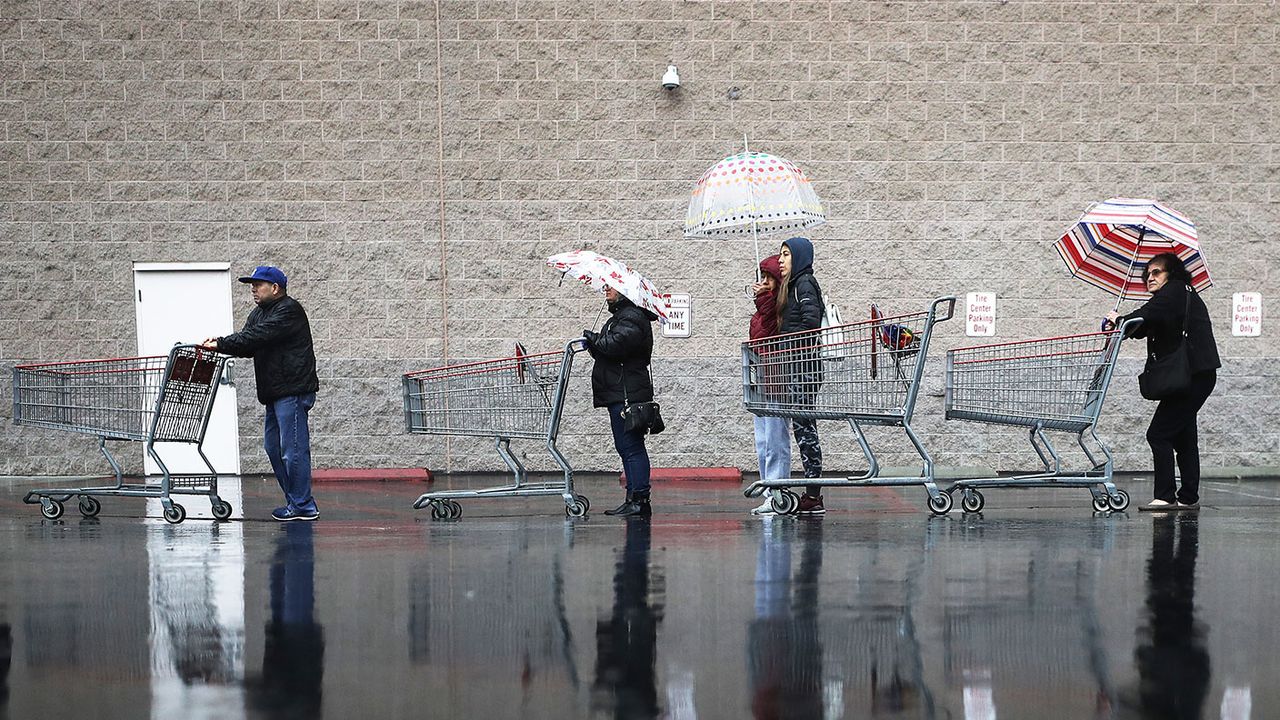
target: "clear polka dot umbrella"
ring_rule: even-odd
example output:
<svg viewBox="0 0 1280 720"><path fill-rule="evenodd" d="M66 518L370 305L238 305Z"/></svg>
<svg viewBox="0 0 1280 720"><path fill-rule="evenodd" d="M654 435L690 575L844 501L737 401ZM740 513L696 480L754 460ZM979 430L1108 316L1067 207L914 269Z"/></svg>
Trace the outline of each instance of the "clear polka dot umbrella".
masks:
<svg viewBox="0 0 1280 720"><path fill-rule="evenodd" d="M547 265L581 281L596 290L601 292L607 286L611 286L638 306L657 315L662 322L666 322L666 303L655 287L646 279L624 263L588 250L579 250L547 257Z"/></svg>
<svg viewBox="0 0 1280 720"><path fill-rule="evenodd" d="M752 237L756 242L756 256L759 261L758 236L797 231L820 225L826 221L824 209L809 179L799 167L784 158L765 153L747 151L724 158L701 175L691 195L684 227L686 237Z"/></svg>

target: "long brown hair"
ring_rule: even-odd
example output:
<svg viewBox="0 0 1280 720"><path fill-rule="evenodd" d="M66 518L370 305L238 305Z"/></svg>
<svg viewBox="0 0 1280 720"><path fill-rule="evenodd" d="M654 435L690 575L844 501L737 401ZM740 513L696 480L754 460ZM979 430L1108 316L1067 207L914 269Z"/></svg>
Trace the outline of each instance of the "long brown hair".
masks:
<svg viewBox="0 0 1280 720"><path fill-rule="evenodd" d="M776 303L776 312L778 323L779 331L781 330L783 318L789 303L789 294L792 277L790 273L783 276L779 286Z"/></svg>

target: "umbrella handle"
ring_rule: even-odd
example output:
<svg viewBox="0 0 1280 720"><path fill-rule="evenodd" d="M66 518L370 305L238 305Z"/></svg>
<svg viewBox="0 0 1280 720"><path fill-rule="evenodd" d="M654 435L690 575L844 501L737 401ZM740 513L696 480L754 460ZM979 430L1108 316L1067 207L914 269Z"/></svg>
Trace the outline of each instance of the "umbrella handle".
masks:
<svg viewBox="0 0 1280 720"><path fill-rule="evenodd" d="M1118 312L1121 303L1125 297L1125 291L1129 282L1141 248L1142 243L1147 231L1144 225L1140 231L1138 239L1134 250L1133 257L1131 258L1128 270L1124 279L1124 283L1121 287L1121 291L1116 301L1114 311Z"/></svg>

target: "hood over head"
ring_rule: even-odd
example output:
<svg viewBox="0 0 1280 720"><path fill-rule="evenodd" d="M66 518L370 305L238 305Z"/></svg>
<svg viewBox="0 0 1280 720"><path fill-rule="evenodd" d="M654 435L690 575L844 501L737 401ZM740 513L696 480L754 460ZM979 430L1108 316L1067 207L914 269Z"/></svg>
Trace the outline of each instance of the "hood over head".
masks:
<svg viewBox="0 0 1280 720"><path fill-rule="evenodd" d="M760 261L759 266L762 273L769 275L779 282L782 280L780 267L779 256L775 254Z"/></svg>
<svg viewBox="0 0 1280 720"><path fill-rule="evenodd" d="M792 256L791 265L791 276L796 276L807 270L811 270L814 257L812 242L807 237L797 236L788 239L782 243L790 250Z"/></svg>

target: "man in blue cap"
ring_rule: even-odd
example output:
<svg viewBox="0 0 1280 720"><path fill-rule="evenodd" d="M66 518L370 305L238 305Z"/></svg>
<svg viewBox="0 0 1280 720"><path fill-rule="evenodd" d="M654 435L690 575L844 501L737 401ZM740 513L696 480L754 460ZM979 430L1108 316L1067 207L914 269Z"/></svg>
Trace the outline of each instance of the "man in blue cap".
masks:
<svg viewBox="0 0 1280 720"><path fill-rule="evenodd" d="M275 509L271 515L278 521L317 520L319 512L312 494L311 460L308 413L314 404L319 386L312 337L307 316L301 304L287 294L287 276L274 266L259 266L252 275L239 278L240 282L249 284L256 307L239 333L205 340L202 344L207 348L238 357L253 357L258 399L266 408L264 447L286 499L285 506Z"/></svg>

